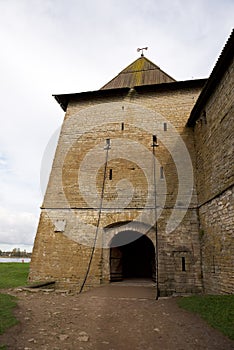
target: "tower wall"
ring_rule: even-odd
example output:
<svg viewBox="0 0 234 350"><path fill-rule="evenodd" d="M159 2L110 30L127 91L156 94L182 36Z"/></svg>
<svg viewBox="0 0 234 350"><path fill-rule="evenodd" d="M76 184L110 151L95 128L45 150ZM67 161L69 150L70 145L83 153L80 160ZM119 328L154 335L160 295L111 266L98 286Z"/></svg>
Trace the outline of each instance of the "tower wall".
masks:
<svg viewBox="0 0 234 350"><path fill-rule="evenodd" d="M195 164L195 155L193 129L184 127L199 94L201 86L169 89L164 88L153 91L138 91L132 90L124 96L86 99L81 97L72 99L68 106L61 132L43 205L32 257L29 280L34 281L55 280L58 288L79 289L86 273L96 232L97 240L86 288L109 282L108 231L114 225L130 224L126 229L132 229L133 222L138 228L138 232L149 235L154 244L155 220L156 214L158 221L158 263L159 287L161 295L176 293L198 292L202 290L199 230L199 223L197 213L197 198L194 180L193 168ZM111 139L106 175L103 205L100 221L100 230L96 231L99 214L106 152L104 148L106 138ZM157 210L155 214L154 164L152 153L152 137L155 133L158 137L159 146L155 150L156 154L155 168L156 174ZM182 270L182 257L186 267ZM110 168L113 174L110 179ZM149 229L144 231L143 226Z"/></svg>

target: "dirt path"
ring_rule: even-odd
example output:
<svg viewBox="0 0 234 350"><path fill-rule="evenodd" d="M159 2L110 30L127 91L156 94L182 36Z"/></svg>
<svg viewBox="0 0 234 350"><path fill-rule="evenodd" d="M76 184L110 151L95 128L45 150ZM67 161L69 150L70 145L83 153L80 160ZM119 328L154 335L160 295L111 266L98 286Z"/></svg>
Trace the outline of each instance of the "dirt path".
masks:
<svg viewBox="0 0 234 350"><path fill-rule="evenodd" d="M7 344L10 350L22 349L27 350L33 349L50 350L84 350L88 349L97 350L158 350L197 350L201 349L214 350L229 350L234 349L234 343L209 326L197 316L180 309L177 305L176 298L154 300L154 289L150 287L139 287L114 285L97 288L79 295L69 295L65 293L45 292L7 291L18 297L18 307L16 311L16 317L20 320L20 324L10 329L7 333L0 337L0 344Z"/></svg>

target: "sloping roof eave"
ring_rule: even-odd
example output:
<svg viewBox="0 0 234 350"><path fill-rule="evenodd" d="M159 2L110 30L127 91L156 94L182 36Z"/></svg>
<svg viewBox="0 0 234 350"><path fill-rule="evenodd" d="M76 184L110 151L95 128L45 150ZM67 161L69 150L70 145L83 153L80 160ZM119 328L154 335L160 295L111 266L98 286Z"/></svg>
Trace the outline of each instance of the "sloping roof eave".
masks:
<svg viewBox="0 0 234 350"><path fill-rule="evenodd" d="M228 40L221 53L218 60L215 65L207 81L202 90L194 107L191 112L190 116L187 123L187 126L194 126L196 121L198 118L200 113L204 107L205 104L209 98L212 94L215 88L226 71L234 55L234 29L233 29Z"/></svg>
<svg viewBox="0 0 234 350"><path fill-rule="evenodd" d="M99 98L119 96L123 95L127 95L131 89L127 87L125 88L106 89L100 90L90 91L77 93L61 94L52 95L59 104L65 113L69 102L72 98L86 99ZM189 88L199 87L203 87L207 79L196 79L192 80L180 81L161 83L162 84L151 84L147 85L135 86L132 88L138 93L153 91L160 91L180 89Z"/></svg>

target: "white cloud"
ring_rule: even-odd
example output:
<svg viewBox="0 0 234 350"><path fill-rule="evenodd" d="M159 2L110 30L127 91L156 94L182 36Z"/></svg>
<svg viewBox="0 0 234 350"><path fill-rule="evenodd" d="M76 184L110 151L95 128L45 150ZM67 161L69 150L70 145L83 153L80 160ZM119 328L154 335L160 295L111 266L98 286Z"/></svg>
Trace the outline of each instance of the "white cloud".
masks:
<svg viewBox="0 0 234 350"><path fill-rule="evenodd" d="M6 210L4 222L4 237L0 234L0 244L9 232L15 232L11 236L17 242L22 243L31 242L35 231L33 221L39 214L39 207L42 201L40 190L40 170L43 154L50 137L61 124L64 113L52 97L52 93L63 93L84 91L98 89L117 74L121 70L138 57L136 50L139 46L150 46L146 56L177 80L183 80L208 76L230 33L233 23L234 2L230 0L217 1L209 0L188 1L182 0L147 0L143 1L129 0L92 0L88 1L74 0L1 0L0 5L1 20L0 25L0 40L1 44L0 71L1 80L0 93L1 122L0 135L0 206ZM26 221L28 229L22 224Z"/></svg>
<svg viewBox="0 0 234 350"><path fill-rule="evenodd" d="M23 243L25 244L32 245L33 243L36 229L37 221L38 220L37 216L32 213L28 212L15 212L11 210L7 210L4 208L0 207L0 237L1 243L15 245Z"/></svg>

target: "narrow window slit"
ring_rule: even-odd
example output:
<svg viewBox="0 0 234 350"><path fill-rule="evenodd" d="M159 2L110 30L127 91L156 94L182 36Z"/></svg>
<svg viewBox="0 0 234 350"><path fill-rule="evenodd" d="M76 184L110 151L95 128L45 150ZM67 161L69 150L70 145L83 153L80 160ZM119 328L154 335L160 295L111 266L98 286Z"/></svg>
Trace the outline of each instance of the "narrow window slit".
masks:
<svg viewBox="0 0 234 350"><path fill-rule="evenodd" d="M163 125L164 125L164 131L167 131L167 123L165 121Z"/></svg>
<svg viewBox="0 0 234 350"><path fill-rule="evenodd" d="M212 272L215 273L215 258L213 254L212 258L213 270Z"/></svg>
<svg viewBox="0 0 234 350"><path fill-rule="evenodd" d="M186 264L185 257L180 258L182 259L182 271L186 271Z"/></svg>
<svg viewBox="0 0 234 350"><path fill-rule="evenodd" d="M202 113L202 117L204 124L207 124L206 112L205 109Z"/></svg>
<svg viewBox="0 0 234 350"><path fill-rule="evenodd" d="M163 167L160 167L160 179L164 179L164 171Z"/></svg>
<svg viewBox="0 0 234 350"><path fill-rule="evenodd" d="M112 169L109 169L109 180L112 180Z"/></svg>
<svg viewBox="0 0 234 350"><path fill-rule="evenodd" d="M124 123L121 123L121 129L123 132L124 128Z"/></svg>

